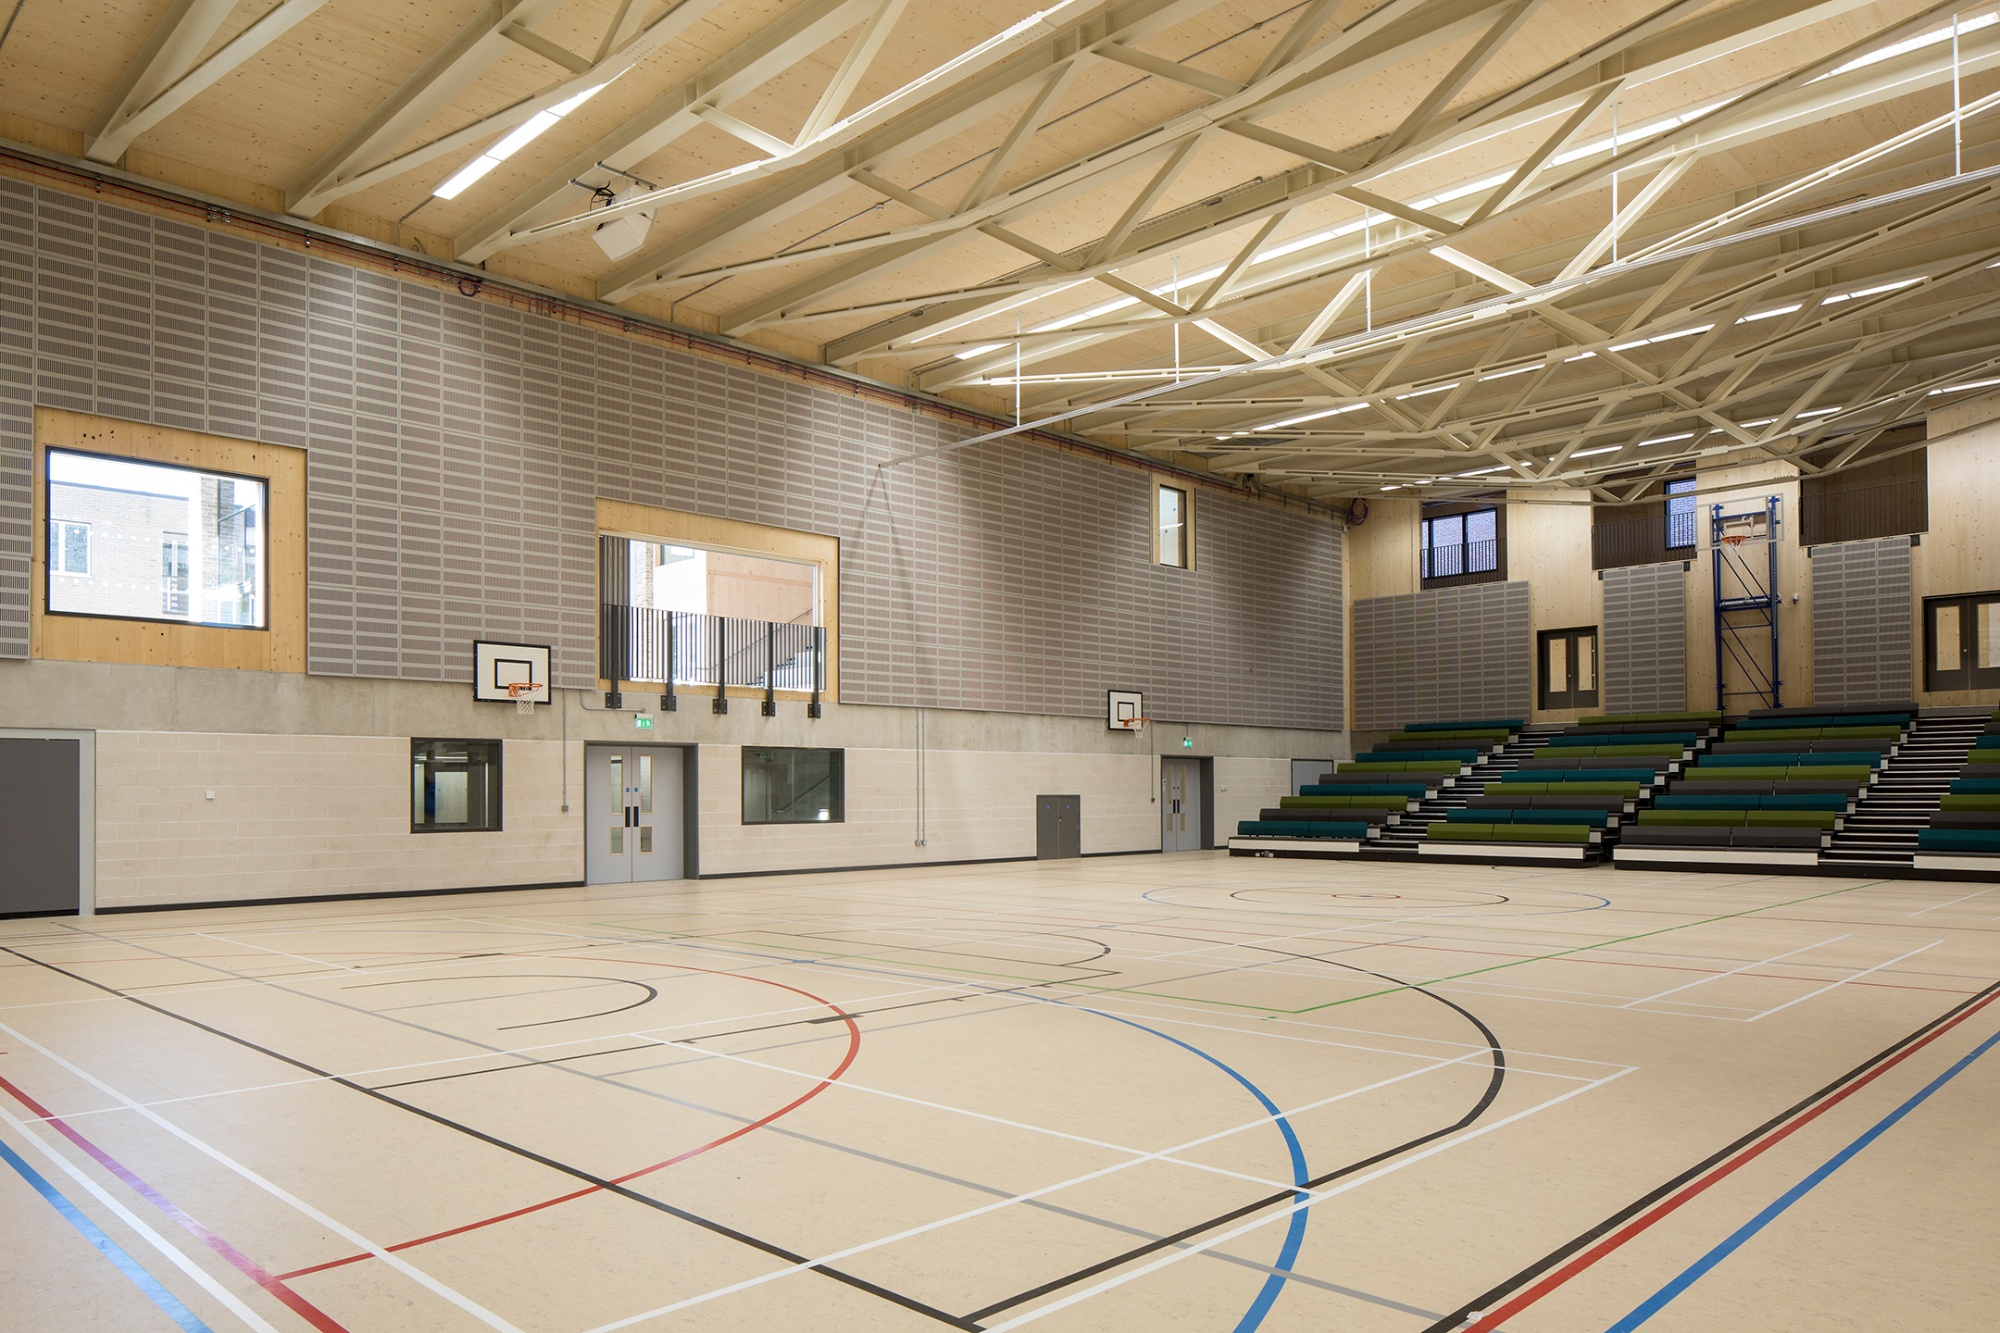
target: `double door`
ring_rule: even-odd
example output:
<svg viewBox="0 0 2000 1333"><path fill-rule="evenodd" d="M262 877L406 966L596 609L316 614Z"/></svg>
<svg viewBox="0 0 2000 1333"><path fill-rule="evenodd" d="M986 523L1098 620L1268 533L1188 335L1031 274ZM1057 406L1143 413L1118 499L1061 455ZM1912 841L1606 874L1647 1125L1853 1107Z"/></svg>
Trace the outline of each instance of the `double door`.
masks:
<svg viewBox="0 0 2000 1333"><path fill-rule="evenodd" d="M1203 847L1202 783L1202 760L1196 759L1163 757L1160 762L1161 783L1160 804L1162 822L1161 849L1165 852L1199 850Z"/></svg>
<svg viewBox="0 0 2000 1333"><path fill-rule="evenodd" d="M677 747L588 745L585 754L586 810L586 880L592 884L679 879L684 874L683 801L683 750Z"/></svg>

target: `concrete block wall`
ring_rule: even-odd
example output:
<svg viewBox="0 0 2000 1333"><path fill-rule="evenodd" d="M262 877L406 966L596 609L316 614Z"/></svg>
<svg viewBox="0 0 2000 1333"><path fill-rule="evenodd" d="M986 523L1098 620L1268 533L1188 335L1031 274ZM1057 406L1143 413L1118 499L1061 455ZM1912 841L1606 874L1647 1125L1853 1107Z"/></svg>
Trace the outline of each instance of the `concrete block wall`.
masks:
<svg viewBox="0 0 2000 1333"><path fill-rule="evenodd" d="M287 735L101 730L97 737L97 904L100 909L349 893L570 882L582 879L580 820L561 815L561 741L514 740L505 745L502 830L476 833L412 833L409 739L400 737ZM572 753L572 790L580 790L581 744Z"/></svg>

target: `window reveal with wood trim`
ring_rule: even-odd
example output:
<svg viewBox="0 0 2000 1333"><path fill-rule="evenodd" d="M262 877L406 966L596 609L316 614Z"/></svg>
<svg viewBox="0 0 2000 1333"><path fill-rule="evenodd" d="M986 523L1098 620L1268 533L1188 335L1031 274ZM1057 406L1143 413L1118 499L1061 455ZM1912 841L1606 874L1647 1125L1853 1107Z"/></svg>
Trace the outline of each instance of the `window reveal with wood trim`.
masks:
<svg viewBox="0 0 2000 1333"><path fill-rule="evenodd" d="M1422 587L1431 588L1504 581L1506 577L1505 528L1504 507L1488 503L1445 503L1425 506L1420 524L1420 571Z"/></svg>

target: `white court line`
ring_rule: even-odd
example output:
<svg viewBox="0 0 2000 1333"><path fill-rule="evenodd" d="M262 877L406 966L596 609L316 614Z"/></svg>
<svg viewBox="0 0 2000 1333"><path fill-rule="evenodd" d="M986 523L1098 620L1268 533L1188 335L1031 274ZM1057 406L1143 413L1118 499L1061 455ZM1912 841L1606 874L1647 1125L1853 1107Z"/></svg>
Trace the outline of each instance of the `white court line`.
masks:
<svg viewBox="0 0 2000 1333"><path fill-rule="evenodd" d="M1994 886L1954 899L1917 910L1908 914L1913 917L1917 916L1994 892L1999 886Z"/></svg>
<svg viewBox="0 0 2000 1333"><path fill-rule="evenodd" d="M1152 1161L1163 1160L1185 1165L1172 1156L1255 1128L1275 1123L1279 1116L1267 1115L1129 1161L1118 1163L1002 1199L825 1255L820 1258L768 1272L594 1329L589 1333L603 1333L751 1288L788 1275L835 1262L1095 1180ZM1278 1114L1288 1118L1474 1058L1470 1053L1459 1057L1283 1111ZM1276 1191L1295 1191L1296 1185L1260 1181Z"/></svg>
<svg viewBox="0 0 2000 1333"><path fill-rule="evenodd" d="M323 968L336 969L352 973L365 973L367 969L272 948L228 936L204 931L195 931L195 937L293 960L312 964Z"/></svg>
<svg viewBox="0 0 2000 1333"><path fill-rule="evenodd" d="M1056 1301L1034 1309L1001 1324L987 1326L985 1333L1002 1333L1040 1319L1058 1311L1261 1228L1325 1200L1333 1198L1463 1144L1611 1082L1633 1070L1628 1068L1453 1138L1447 1139L1408 1157L1327 1188L1308 1192L1304 1200L1296 1200L1276 1213L1260 1218L1111 1278Z"/></svg>
<svg viewBox="0 0 2000 1333"><path fill-rule="evenodd" d="M0 1029L66 1070L112 1096L185 1143L331 1231L502 1333L523 1333L521 1329L370 1240L168 1120L11 1026L0 1022Z"/></svg>
<svg viewBox="0 0 2000 1333"><path fill-rule="evenodd" d="M1159 1268L1206 1251L1318 1202L1347 1191L1574 1097L1633 1071L1627 1068L1579 1088L1572 1089L1544 1102L1342 1184L1307 1194L1281 1211L1202 1242L1193 1243L1131 1273L1097 1285L999 1325L988 1326L987 1333L997 1333L1031 1321ZM590 1329L586 1333L609 1333L780 1278L904 1240L1016 1201L1004 1200L954 1218L946 1218L740 1282ZM1171 1151L1185 1151L1184 1145ZM1280 1187L1296 1191L1296 1186Z"/></svg>
<svg viewBox="0 0 2000 1333"><path fill-rule="evenodd" d="M1742 1021L1754 1022L1808 1000L1840 986L1848 984L1917 954L1944 943L1944 940L1935 940L1930 943L1864 970L1814 990L1785 1003L1771 1008Z"/></svg>
<svg viewBox="0 0 2000 1333"><path fill-rule="evenodd" d="M1628 1009L1640 1004L1649 1003L1686 990L1795 956L1851 937L1851 934L1844 934L1764 959L1749 963L1722 973L1700 978L1694 981L1630 1001L1617 1007Z"/></svg>
<svg viewBox="0 0 2000 1333"><path fill-rule="evenodd" d="M25 1124L1 1106L0 1117L44 1156L74 1180L142 1237L150 1245L258 1333L278 1333L277 1329L259 1315L153 1228L115 1199L58 1151L29 1130Z"/></svg>

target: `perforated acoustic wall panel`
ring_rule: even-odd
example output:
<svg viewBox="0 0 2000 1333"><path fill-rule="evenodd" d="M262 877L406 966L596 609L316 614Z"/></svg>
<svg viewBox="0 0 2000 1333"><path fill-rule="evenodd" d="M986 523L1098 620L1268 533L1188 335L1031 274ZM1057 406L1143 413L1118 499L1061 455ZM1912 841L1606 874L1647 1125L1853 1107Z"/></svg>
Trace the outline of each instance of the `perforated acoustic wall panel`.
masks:
<svg viewBox="0 0 2000 1333"><path fill-rule="evenodd" d="M1679 561L1603 570L1603 706L1605 712L1676 711L1686 708L1686 572Z"/></svg>
<svg viewBox="0 0 2000 1333"><path fill-rule="evenodd" d="M1389 730L1409 722L1501 717L1527 717L1531 701L1532 650L1529 631L1529 585L1523 581L1452 588L1357 601L1354 605L1355 730Z"/></svg>
<svg viewBox="0 0 2000 1333"><path fill-rule="evenodd" d="M1810 559L1813 606L1814 703L1829 705L1861 704L1908 699L1913 691L1912 579L1910 538L1896 537L1814 546Z"/></svg>
<svg viewBox="0 0 2000 1333"><path fill-rule="evenodd" d="M26 655L31 409L37 403L309 449L309 670L323 674L465 681L474 637L554 643L560 683L587 687L595 672L594 499L611 498L835 535L841 539L842 701L1095 716L1109 687L1144 689L1152 714L1176 720L1336 728L1342 725L1341 529L1328 517L1199 491L1195 570L1151 565L1149 476L1135 469L1025 443L992 444L889 470L878 463L971 433L942 418L771 375L24 183L0 182L0 655Z"/></svg>

